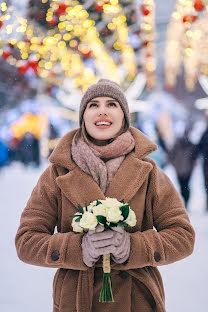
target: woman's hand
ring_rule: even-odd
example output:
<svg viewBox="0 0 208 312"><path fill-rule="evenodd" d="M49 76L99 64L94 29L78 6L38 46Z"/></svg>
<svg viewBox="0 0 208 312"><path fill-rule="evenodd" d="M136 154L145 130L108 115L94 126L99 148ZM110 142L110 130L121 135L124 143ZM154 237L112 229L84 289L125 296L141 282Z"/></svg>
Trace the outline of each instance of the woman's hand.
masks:
<svg viewBox="0 0 208 312"><path fill-rule="evenodd" d="M98 261L100 256L104 254L111 253L115 250L115 247L113 243L115 235L115 232L108 230L104 231L104 227L100 225L95 229L97 230L90 230L83 236L82 243L82 248L83 260L85 264L89 267L91 267Z"/></svg>
<svg viewBox="0 0 208 312"><path fill-rule="evenodd" d="M82 248L83 260L85 264L89 267L91 267L98 261L100 256L105 254L112 253L112 259L117 263L123 263L128 259L130 251L130 238L129 234L122 228L120 226L114 227L110 230L104 230L103 226L99 225L95 230L89 230L87 234L85 234L82 240Z"/></svg>
<svg viewBox="0 0 208 312"><path fill-rule="evenodd" d="M113 261L119 264L123 263L124 262L129 258L130 250L130 234L125 231L121 226L116 226L118 227L113 227L112 230L113 231L117 234L120 234L120 238L118 243L115 247L114 251L112 253L112 257Z"/></svg>

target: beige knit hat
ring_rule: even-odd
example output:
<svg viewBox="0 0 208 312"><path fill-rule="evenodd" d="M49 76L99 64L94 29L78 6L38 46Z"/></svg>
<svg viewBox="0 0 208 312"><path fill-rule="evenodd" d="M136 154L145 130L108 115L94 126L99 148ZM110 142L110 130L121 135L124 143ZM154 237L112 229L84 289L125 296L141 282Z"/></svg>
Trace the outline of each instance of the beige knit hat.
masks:
<svg viewBox="0 0 208 312"><path fill-rule="evenodd" d="M106 79L100 79L98 82L90 86L85 92L81 100L79 114L79 119L80 127L83 119L83 115L86 108L88 102L94 98L99 97L105 96L110 97L118 101L124 113L125 119L126 119L127 127L128 128L130 124L130 117L127 99L123 91L120 86L116 83L110 80Z"/></svg>

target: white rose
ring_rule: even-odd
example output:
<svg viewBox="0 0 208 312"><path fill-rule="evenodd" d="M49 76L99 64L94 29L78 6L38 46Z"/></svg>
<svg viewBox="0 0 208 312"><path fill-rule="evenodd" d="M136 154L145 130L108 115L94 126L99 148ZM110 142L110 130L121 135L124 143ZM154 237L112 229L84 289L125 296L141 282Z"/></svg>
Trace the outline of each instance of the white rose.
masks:
<svg viewBox="0 0 208 312"><path fill-rule="evenodd" d="M96 206L97 201L94 201L90 203L87 207L89 212L92 212L94 207Z"/></svg>
<svg viewBox="0 0 208 312"><path fill-rule="evenodd" d="M83 231L83 229L84 228L80 227L80 222L77 222L74 220L78 218L75 218L77 217L73 218L72 223L73 231L76 232L81 232L82 234ZM76 213L76 215L80 214L81 213Z"/></svg>
<svg viewBox="0 0 208 312"><path fill-rule="evenodd" d="M132 227L136 225L136 216L133 210L131 210L130 208L128 217L125 221L125 223L126 223L130 226Z"/></svg>
<svg viewBox="0 0 208 312"><path fill-rule="evenodd" d="M93 208L92 210L94 215L96 216L100 215L106 217L106 209L104 205L100 204L94 207Z"/></svg>
<svg viewBox="0 0 208 312"><path fill-rule="evenodd" d="M123 221L124 218L123 218L121 210L120 211L119 207L113 207L107 210L106 211L106 218L108 222L111 222L116 223L120 221Z"/></svg>
<svg viewBox="0 0 208 312"><path fill-rule="evenodd" d="M103 200L101 201L104 206L108 209L111 209L112 207L116 207L118 208L122 206L123 204L116 199L114 198L108 198L107 196L106 200Z"/></svg>
<svg viewBox="0 0 208 312"><path fill-rule="evenodd" d="M82 215L82 219L80 221L80 226L85 229L95 230L96 226L97 226L98 222L95 215L90 212L86 212Z"/></svg>

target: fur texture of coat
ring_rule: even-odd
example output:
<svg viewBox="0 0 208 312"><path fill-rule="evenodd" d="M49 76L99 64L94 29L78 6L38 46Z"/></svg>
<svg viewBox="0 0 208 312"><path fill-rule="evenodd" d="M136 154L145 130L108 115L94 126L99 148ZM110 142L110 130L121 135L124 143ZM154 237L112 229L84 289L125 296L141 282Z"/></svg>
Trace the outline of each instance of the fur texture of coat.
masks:
<svg viewBox="0 0 208 312"><path fill-rule="evenodd" d="M104 194L91 176L83 172L72 160L70 150L72 140L77 130L73 130L63 137L49 159L51 164L41 176L22 214L20 224L15 240L17 252L20 259L25 262L34 265L57 268L53 284L54 312L151 312L165 312L165 302L163 284L157 266L169 264L184 258L191 254L193 250L195 235L180 196L167 176L147 155L156 149L156 145L137 129L131 127L130 130L135 140L135 149L127 155ZM78 204L83 205L97 199L104 199L110 197L128 202L135 213L137 218L136 227L127 229L131 234L131 249L128 261L124 264L111 263L113 288L115 303L98 303L98 297L102 281L102 264L100 260L93 268L89 268L83 263L81 245L83 233L73 233L71 224L72 220L69 216L75 214L78 210ZM57 232L54 231L57 226Z"/></svg>

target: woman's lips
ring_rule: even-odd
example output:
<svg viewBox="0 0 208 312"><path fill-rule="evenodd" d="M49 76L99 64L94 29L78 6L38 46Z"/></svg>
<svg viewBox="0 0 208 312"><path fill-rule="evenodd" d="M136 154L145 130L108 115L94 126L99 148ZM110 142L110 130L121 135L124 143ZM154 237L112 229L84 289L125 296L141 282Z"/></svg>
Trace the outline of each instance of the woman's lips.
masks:
<svg viewBox="0 0 208 312"><path fill-rule="evenodd" d="M99 129L106 129L110 127L112 125L94 125Z"/></svg>

